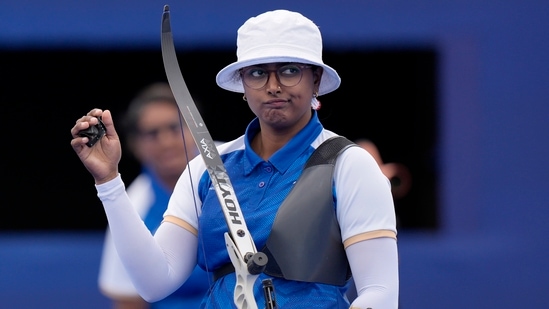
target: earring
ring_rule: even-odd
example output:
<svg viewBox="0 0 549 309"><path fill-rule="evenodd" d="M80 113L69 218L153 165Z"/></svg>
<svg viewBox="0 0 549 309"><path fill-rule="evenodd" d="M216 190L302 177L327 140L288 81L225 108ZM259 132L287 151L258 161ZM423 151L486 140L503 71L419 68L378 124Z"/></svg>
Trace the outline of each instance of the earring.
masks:
<svg viewBox="0 0 549 309"><path fill-rule="evenodd" d="M245 101L247 101L247 99L245 95L244 94L242 99Z"/></svg>
<svg viewBox="0 0 549 309"><path fill-rule="evenodd" d="M313 110L319 110L321 108L321 104L320 101L317 100L318 94L318 92L314 92L312 98L311 102L311 106Z"/></svg>

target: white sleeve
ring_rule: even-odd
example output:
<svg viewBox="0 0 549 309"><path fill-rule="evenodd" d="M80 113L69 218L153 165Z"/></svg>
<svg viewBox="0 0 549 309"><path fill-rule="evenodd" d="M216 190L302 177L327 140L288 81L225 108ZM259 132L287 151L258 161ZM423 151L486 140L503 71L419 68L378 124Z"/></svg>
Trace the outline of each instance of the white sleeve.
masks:
<svg viewBox="0 0 549 309"><path fill-rule="evenodd" d="M99 197L103 203L113 241L119 256L132 282L142 298L150 302L157 301L166 297L182 285L192 272L196 263L197 237L190 232L180 227L170 223L162 223L153 236L133 206L125 190L124 184L120 176L109 182L96 186Z"/></svg>
<svg viewBox="0 0 549 309"><path fill-rule="evenodd" d="M99 271L98 282L99 288L102 294L113 299L132 297L137 297L139 295L132 283L116 251L109 229L106 230Z"/></svg>
<svg viewBox="0 0 549 309"><path fill-rule="evenodd" d="M140 297L129 277L117 253L109 228L107 228L105 234L100 266L99 268L98 283L99 289L104 296L113 299L123 299ZM150 178L144 174L141 174L133 180L131 185L127 187L126 191L131 200L134 207L138 212L141 218L145 216L153 201L153 195Z"/></svg>
<svg viewBox="0 0 549 309"><path fill-rule="evenodd" d="M394 309L398 308L399 287L398 262L398 257L397 244L395 238L383 237L361 241L350 245L346 250L357 292L357 298L351 303L351 308L362 309L370 308L381 309Z"/></svg>
<svg viewBox="0 0 549 309"><path fill-rule="evenodd" d="M340 155L336 162L334 177L336 187L337 209L338 222L341 228L342 240L346 241L354 236L375 231L391 231L396 237L396 218L390 183L388 179L383 174L375 159L365 150L359 147L350 147Z"/></svg>

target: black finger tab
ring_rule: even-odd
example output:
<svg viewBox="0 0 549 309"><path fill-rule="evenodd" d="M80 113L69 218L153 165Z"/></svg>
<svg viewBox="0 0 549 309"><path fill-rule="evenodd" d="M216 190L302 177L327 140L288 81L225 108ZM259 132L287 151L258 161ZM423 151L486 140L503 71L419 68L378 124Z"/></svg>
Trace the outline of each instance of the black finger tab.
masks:
<svg viewBox="0 0 549 309"><path fill-rule="evenodd" d="M105 135L106 131L105 127L102 121L98 117L98 124L91 126L87 129L79 131L78 135L81 137L86 137L90 140L85 144L89 147L91 147Z"/></svg>

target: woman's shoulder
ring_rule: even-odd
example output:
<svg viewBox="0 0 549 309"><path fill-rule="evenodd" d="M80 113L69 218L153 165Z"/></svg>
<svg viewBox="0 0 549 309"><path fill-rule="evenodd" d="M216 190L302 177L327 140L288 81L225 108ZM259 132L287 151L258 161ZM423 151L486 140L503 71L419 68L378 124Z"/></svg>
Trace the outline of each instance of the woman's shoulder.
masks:
<svg viewBox="0 0 549 309"><path fill-rule="evenodd" d="M374 169L378 168L377 162L373 156L367 151L363 148L356 144L350 140L351 142L351 147L347 147L345 150L340 153L336 162L340 162L336 166L336 170L340 170L342 168L351 166L352 167L361 167L358 169ZM316 138L311 145L314 149L318 148L322 143L334 137L341 137L346 138L346 137L326 129L324 129Z"/></svg>
<svg viewBox="0 0 549 309"><path fill-rule="evenodd" d="M319 147L323 142L331 138L337 136L341 136L329 130L325 129L324 128L311 144L311 148L312 147L315 149Z"/></svg>
<svg viewBox="0 0 549 309"><path fill-rule="evenodd" d="M216 144L217 149L219 154L222 155L232 152L244 149L245 145L245 136L243 135L239 137L230 141L226 142L217 141Z"/></svg>

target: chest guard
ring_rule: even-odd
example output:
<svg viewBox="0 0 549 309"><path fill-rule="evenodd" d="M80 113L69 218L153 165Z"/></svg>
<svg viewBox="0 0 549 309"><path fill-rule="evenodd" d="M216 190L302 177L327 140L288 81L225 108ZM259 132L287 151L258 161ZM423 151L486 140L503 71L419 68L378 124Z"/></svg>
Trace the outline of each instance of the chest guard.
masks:
<svg viewBox="0 0 549 309"><path fill-rule="evenodd" d="M356 144L343 137L335 137L327 140L318 147L308 160L302 173L296 184L278 210L270 235L262 251L268 256L268 262L264 273L276 277L280 277L291 280L322 283L343 286L351 275L350 269L342 241L333 198L333 171L337 157L344 149Z"/></svg>

